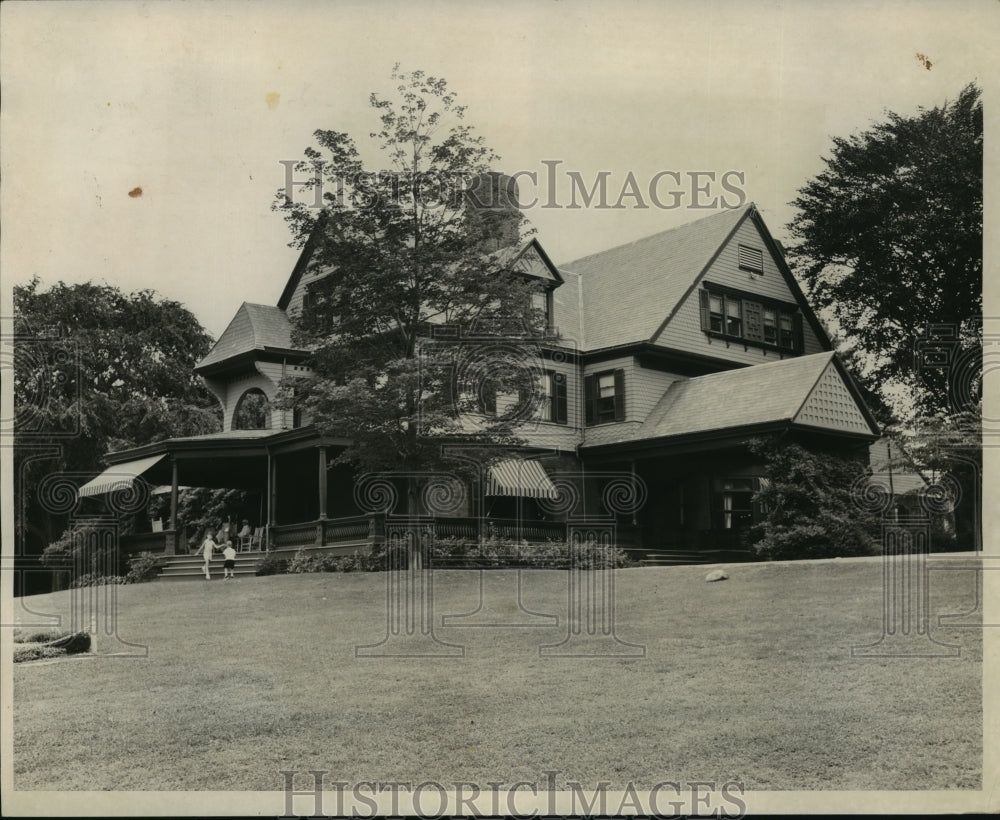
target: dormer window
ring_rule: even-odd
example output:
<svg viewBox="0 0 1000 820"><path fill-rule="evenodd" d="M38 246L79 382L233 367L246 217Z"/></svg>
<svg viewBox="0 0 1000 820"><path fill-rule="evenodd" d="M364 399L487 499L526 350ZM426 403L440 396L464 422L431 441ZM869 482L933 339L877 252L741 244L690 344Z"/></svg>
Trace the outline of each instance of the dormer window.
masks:
<svg viewBox="0 0 1000 820"><path fill-rule="evenodd" d="M763 254L762 250L740 244L738 247L738 265L740 270L746 271L754 275L763 275Z"/></svg>

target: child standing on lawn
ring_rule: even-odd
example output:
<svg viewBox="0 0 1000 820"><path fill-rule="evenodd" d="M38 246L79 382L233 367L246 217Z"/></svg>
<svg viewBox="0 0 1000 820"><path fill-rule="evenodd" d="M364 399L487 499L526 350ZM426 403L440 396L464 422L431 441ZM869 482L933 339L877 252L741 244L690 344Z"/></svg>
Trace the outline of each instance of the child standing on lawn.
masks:
<svg viewBox="0 0 1000 820"><path fill-rule="evenodd" d="M235 560L236 552L231 541L227 541L223 552L224 560L224 579L234 578Z"/></svg>
<svg viewBox="0 0 1000 820"><path fill-rule="evenodd" d="M214 550L219 547L214 540L211 532L207 532L205 540L202 547L204 558L204 571L206 580L210 580L210 564Z"/></svg>

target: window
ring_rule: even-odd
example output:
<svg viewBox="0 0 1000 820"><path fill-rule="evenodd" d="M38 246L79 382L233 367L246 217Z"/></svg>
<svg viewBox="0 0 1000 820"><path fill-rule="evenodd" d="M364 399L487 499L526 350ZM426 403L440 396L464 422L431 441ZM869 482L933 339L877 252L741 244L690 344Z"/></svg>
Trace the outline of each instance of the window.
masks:
<svg viewBox="0 0 1000 820"><path fill-rule="evenodd" d="M793 350L795 347L794 324L792 316L787 315L782 315L780 321L780 346L782 349Z"/></svg>
<svg viewBox="0 0 1000 820"><path fill-rule="evenodd" d="M731 298L726 298L726 335L736 337L742 337L742 317L741 304L740 300Z"/></svg>
<svg viewBox="0 0 1000 820"><path fill-rule="evenodd" d="M715 481L716 511L718 528L726 530L743 530L752 526L754 517L752 500L754 492L754 478L733 478L731 479L720 479Z"/></svg>
<svg viewBox="0 0 1000 820"><path fill-rule="evenodd" d="M586 410L586 424L591 425L624 420L625 416L624 397L624 372L621 368L593 375L587 376L585 380Z"/></svg>
<svg viewBox="0 0 1000 820"><path fill-rule="evenodd" d="M552 325L552 294L551 290L538 290L531 293L531 305L533 310L538 312L540 316L536 314L543 332L547 332Z"/></svg>
<svg viewBox="0 0 1000 820"><path fill-rule="evenodd" d="M763 311L763 339L766 344L777 345L777 339L776 310L765 308Z"/></svg>
<svg viewBox="0 0 1000 820"><path fill-rule="evenodd" d="M803 349L803 335L800 315L794 306L775 302L766 302L760 297L716 286L708 286L700 292L702 330L711 336L716 336L726 339L800 354Z"/></svg>
<svg viewBox="0 0 1000 820"><path fill-rule="evenodd" d="M713 332L723 333L724 328L723 297L720 295L711 294L709 298L710 304L710 327Z"/></svg>
<svg viewBox="0 0 1000 820"><path fill-rule="evenodd" d="M325 303L321 301L315 287L308 285L303 295L302 314L313 330L322 333L329 333L332 327L330 310Z"/></svg>
<svg viewBox="0 0 1000 820"><path fill-rule="evenodd" d="M546 403L543 407L544 417L549 421L560 424L566 424L568 420L567 385L566 374L549 371L544 381L546 393Z"/></svg>
<svg viewBox="0 0 1000 820"><path fill-rule="evenodd" d="M761 249L752 248L742 244L738 246L738 263L739 269L758 275L763 275L763 254Z"/></svg>

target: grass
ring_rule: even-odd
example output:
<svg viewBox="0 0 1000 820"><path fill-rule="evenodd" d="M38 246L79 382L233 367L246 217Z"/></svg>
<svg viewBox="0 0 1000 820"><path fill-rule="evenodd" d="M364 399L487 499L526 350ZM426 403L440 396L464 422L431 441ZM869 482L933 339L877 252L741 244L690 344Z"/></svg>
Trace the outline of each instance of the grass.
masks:
<svg viewBox="0 0 1000 820"><path fill-rule="evenodd" d="M559 771L558 780L649 787L662 780L741 780L749 790L980 788L982 761L981 631L934 628L936 638L962 646L957 658L851 658L850 646L871 643L881 635L881 574L877 560L734 565L726 582L704 583L705 567L628 569L617 572L618 634L625 640L646 646L646 658L541 658L537 646L556 643L565 635L566 572L535 569L524 574L524 602L529 609L560 613L560 626L537 629L435 629L440 639L466 645L464 659L355 659L354 645L376 643L385 635L384 574L323 574L122 586L119 590L119 635L149 647L148 658L94 657L21 664L14 668L14 784L17 789L163 790L279 790L282 769L329 770L328 780L536 781L545 769ZM436 616L475 609L477 573L452 570L434 573ZM931 611L956 613L973 609L974 572L932 572ZM69 592L26 599L36 612L68 613ZM490 577L513 593L515 572L497 570ZM97 653L117 651L108 639L100 639Z"/></svg>

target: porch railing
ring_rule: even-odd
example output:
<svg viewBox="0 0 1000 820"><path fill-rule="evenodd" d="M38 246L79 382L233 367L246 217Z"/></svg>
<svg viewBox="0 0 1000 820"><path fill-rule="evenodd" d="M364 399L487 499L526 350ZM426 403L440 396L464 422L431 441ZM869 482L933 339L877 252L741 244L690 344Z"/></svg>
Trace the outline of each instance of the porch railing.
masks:
<svg viewBox="0 0 1000 820"><path fill-rule="evenodd" d="M385 535L386 518L384 514L370 515L318 520L291 524L273 525L271 529L270 546L274 548L297 546L327 546L355 542L374 543ZM481 522L477 518L454 517L436 517L430 525L438 538L457 538L476 541L480 537L529 542L564 541L567 534L567 523L560 521L519 521L515 519L488 518ZM618 545L632 547L641 545L640 527L620 524L615 528Z"/></svg>
<svg viewBox="0 0 1000 820"><path fill-rule="evenodd" d="M186 547L186 538L178 538L178 532L174 530L166 530L161 532L137 533L120 536L120 551L123 556L129 556L141 552L173 554L178 550L178 541ZM180 536L186 535L186 531L180 530Z"/></svg>

